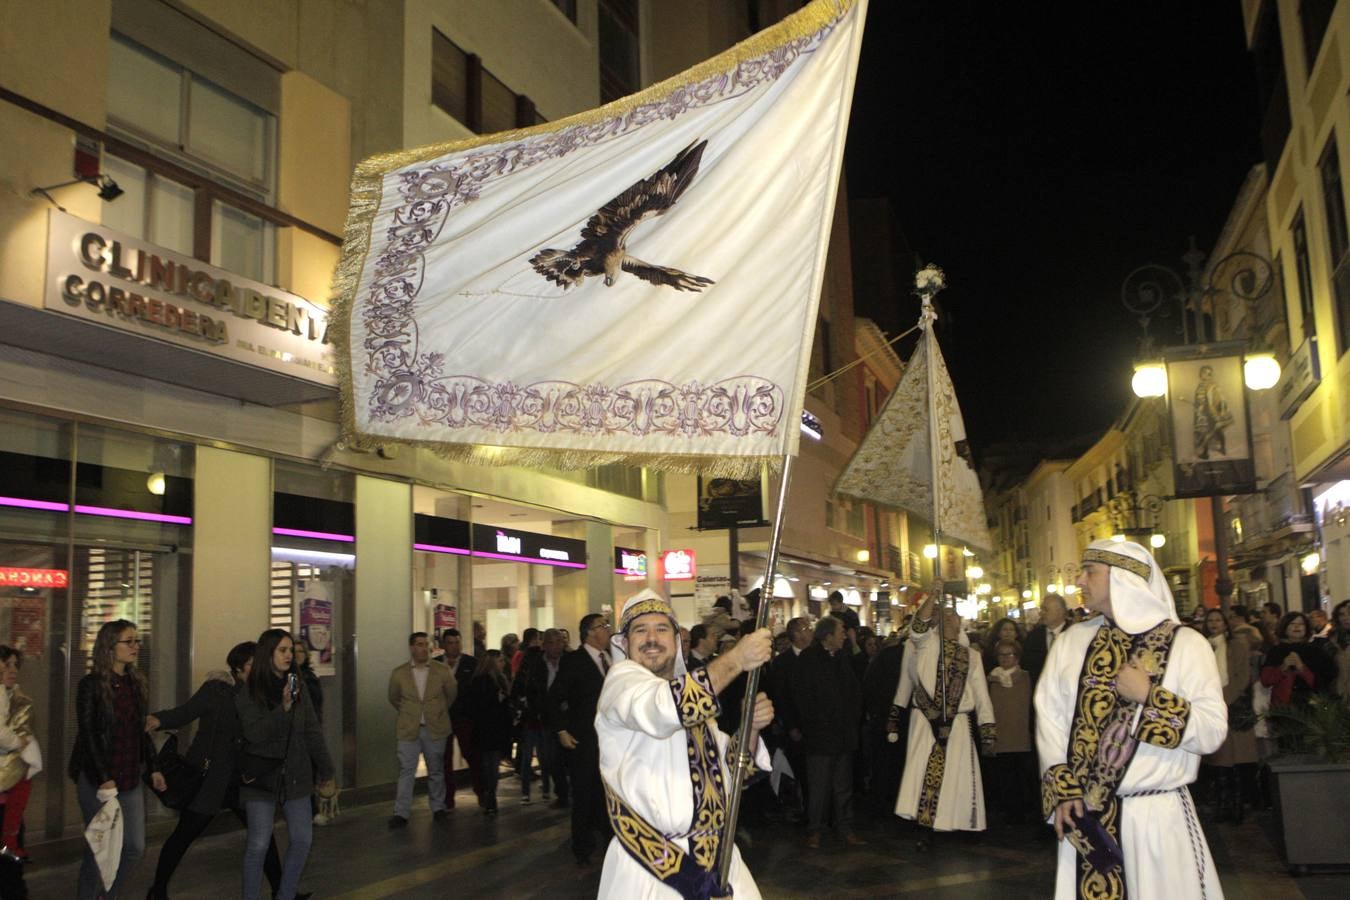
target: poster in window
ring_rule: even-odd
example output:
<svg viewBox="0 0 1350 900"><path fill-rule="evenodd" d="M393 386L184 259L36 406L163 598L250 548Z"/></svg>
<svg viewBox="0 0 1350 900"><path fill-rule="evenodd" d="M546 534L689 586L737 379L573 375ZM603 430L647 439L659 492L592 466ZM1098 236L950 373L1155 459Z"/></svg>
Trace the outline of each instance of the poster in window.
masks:
<svg viewBox="0 0 1350 900"><path fill-rule="evenodd" d="M434 630L439 637L446 629L458 628L457 606L443 603L437 603L434 608Z"/></svg>
<svg viewBox="0 0 1350 900"><path fill-rule="evenodd" d="M311 665L316 675L331 676L335 674L333 647L333 603L329 595L328 586L318 580L313 579L298 582L301 595L299 617L299 635L309 648Z"/></svg>
<svg viewBox="0 0 1350 900"><path fill-rule="evenodd" d="M40 658L43 652L45 637L46 613L46 600L41 597L18 597L12 601L9 639L8 644L21 651L25 657Z"/></svg>
<svg viewBox="0 0 1350 900"><path fill-rule="evenodd" d="M1204 348L1186 348L1169 353L1167 360L1168 402L1173 451L1174 497L1223 496L1255 492L1255 477L1241 352L1207 353Z"/></svg>

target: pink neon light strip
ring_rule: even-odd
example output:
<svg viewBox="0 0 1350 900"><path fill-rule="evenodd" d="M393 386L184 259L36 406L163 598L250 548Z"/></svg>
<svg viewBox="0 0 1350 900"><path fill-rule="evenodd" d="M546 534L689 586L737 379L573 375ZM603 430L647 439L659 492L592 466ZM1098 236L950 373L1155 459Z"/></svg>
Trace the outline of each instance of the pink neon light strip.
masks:
<svg viewBox="0 0 1350 900"><path fill-rule="evenodd" d="M354 543L355 539L352 535L339 534L288 528L274 527L272 533L279 535L350 543Z"/></svg>
<svg viewBox="0 0 1350 900"><path fill-rule="evenodd" d="M414 549L423 551L461 555L471 555L471 552L467 549L436 545L419 543L414 543Z"/></svg>
<svg viewBox="0 0 1350 900"><path fill-rule="evenodd" d="M188 525L192 524L192 517L134 511L83 505L76 504L75 513L89 515L173 524Z"/></svg>
<svg viewBox="0 0 1350 900"><path fill-rule="evenodd" d="M188 517L76 504L75 509L76 514L173 524L191 525L193 520ZM4 506L60 512L66 512L69 508L68 504L57 502L5 497L0 497L0 506Z"/></svg>
<svg viewBox="0 0 1350 900"><path fill-rule="evenodd" d="M0 497L0 506L4 506L51 511L64 512L69 509L68 504L59 502L44 501L4 497Z"/></svg>
<svg viewBox="0 0 1350 900"><path fill-rule="evenodd" d="M528 563L582 569L587 568L587 564L578 562L537 559L520 556L484 551L473 551L473 556Z"/></svg>

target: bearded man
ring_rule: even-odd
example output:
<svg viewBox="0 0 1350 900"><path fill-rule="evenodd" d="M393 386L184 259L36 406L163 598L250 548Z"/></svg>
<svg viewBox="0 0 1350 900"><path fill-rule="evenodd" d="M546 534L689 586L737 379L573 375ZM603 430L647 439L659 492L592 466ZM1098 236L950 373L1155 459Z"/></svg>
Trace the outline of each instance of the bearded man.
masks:
<svg viewBox="0 0 1350 900"><path fill-rule="evenodd" d="M1065 630L1052 646L1035 693L1037 745L1041 762L1043 811L1060 840L1055 898L1222 898L1222 890L1187 785L1195 780L1201 757L1218 749L1227 734L1227 713L1214 653L1201 633L1180 626L1167 582L1149 551L1134 542L1095 541L1088 546L1077 581L1085 607L1096 616Z"/></svg>
<svg viewBox="0 0 1350 900"><path fill-rule="evenodd" d="M752 633L704 667L687 672L679 640L678 623L669 602L650 589L626 600L610 650L615 662L605 678L595 720L609 818L614 833L605 858L598 897L605 898L680 898L700 900L722 896L717 875L718 850L725 822L727 789L737 770L738 747L717 727L718 694L743 672L756 668L770 659L772 635L767 628ZM773 707L761 692L754 706L751 738L756 768L768 772L771 760L757 734L773 719ZM737 900L752 900L761 896L738 851L733 850L729 887Z"/></svg>

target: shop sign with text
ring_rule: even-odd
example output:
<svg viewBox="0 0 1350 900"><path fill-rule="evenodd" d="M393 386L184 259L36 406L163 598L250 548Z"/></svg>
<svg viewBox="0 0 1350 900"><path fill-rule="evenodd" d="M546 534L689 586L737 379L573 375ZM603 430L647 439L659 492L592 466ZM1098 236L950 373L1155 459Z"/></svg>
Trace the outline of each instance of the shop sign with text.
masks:
<svg viewBox="0 0 1350 900"><path fill-rule="evenodd" d="M631 548L615 547L615 573L628 576L637 576L646 577L648 566L647 554L643 551Z"/></svg>
<svg viewBox="0 0 1350 900"><path fill-rule="evenodd" d="M472 524L472 556L492 558L531 563L539 563L572 568L586 568L585 541L480 524Z"/></svg>
<svg viewBox="0 0 1350 900"><path fill-rule="evenodd" d="M337 386L336 370L329 340L327 311L305 299L56 210L50 210L45 308L122 331L152 338L319 384Z"/></svg>
<svg viewBox="0 0 1350 900"><path fill-rule="evenodd" d="M68 587L68 574L66 570L30 568L0 567L0 586L42 589L59 589Z"/></svg>
<svg viewBox="0 0 1350 900"><path fill-rule="evenodd" d="M665 551L661 556L661 564L662 578L667 581L691 581L695 579L696 574L695 551L685 549Z"/></svg>

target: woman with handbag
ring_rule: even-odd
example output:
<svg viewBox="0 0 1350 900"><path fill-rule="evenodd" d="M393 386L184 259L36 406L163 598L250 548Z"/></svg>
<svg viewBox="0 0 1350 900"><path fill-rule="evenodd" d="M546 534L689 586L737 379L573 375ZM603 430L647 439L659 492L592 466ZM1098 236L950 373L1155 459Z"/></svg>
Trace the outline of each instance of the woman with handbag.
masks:
<svg viewBox="0 0 1350 900"><path fill-rule="evenodd" d="M284 858L281 882L275 896L281 900L293 900L312 844L313 828L310 803L316 769L322 781L332 780L334 768L325 745L317 715L293 663L293 637L282 629L270 629L259 637L253 665L243 689L235 697L244 744L238 762L241 781L241 794L248 826L244 866L244 900L258 900L265 850L272 836L276 807L280 805L288 827L289 845Z"/></svg>
<svg viewBox="0 0 1350 900"><path fill-rule="evenodd" d="M1212 776L1216 811L1220 819L1227 817L1239 824L1243 821L1244 806L1243 795L1251 792L1251 785L1239 783L1239 772L1245 782L1254 776L1254 768L1258 758L1252 708L1253 678L1250 647L1245 637L1231 632L1226 619L1219 609L1209 609L1204 618L1204 632L1214 651L1224 698L1229 710L1229 731L1224 743L1213 753L1203 758L1203 762Z"/></svg>
<svg viewBox="0 0 1350 900"><path fill-rule="evenodd" d="M189 701L181 706L147 716L147 730L184 728L194 720L200 723L185 760L176 754L176 740L160 750L160 768L164 772L168 788L160 800L168 807L180 810L178 823L162 847L153 883L146 900L167 900L169 882L187 850L221 809L229 808L242 823L247 823L239 802L236 747L240 732L234 698L252 667L256 644L251 641L236 645L227 655L228 672L213 671ZM275 894L281 879L281 863L274 840L268 846L263 869ZM176 765L165 761L169 753L176 757Z"/></svg>
<svg viewBox="0 0 1350 900"><path fill-rule="evenodd" d="M121 812L122 846L116 877L110 888L104 891L97 857L87 845L80 870L77 893L80 900L111 899L126 885L145 848L145 794L141 781L146 775L157 792L166 788L162 775L153 769L155 749L144 729L148 692L144 676L135 668L140 646L135 623L121 619L104 624L97 633L91 655L93 669L78 682L76 705L77 731L67 773L76 784L78 801L86 828L110 800L116 799Z"/></svg>

